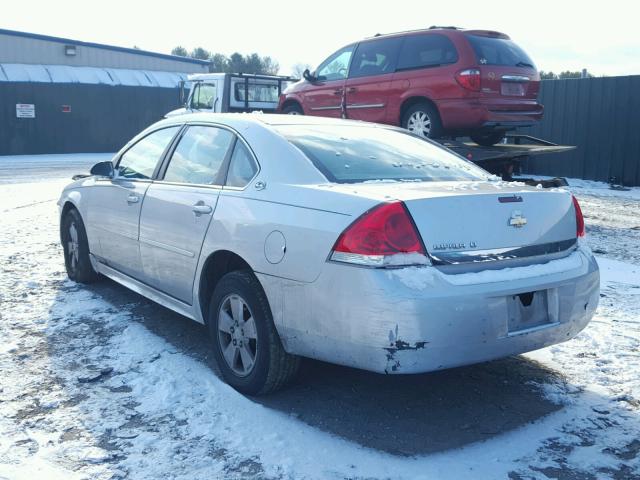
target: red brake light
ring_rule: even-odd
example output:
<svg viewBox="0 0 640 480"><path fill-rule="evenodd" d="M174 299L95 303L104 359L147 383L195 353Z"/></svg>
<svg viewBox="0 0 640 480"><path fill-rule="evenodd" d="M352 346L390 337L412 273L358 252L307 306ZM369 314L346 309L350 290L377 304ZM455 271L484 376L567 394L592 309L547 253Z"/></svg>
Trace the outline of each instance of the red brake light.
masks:
<svg viewBox="0 0 640 480"><path fill-rule="evenodd" d="M576 221L577 231L576 233L577 237L585 237L585 230L584 219L581 208L575 196L572 196L573 203L576 217Z"/></svg>
<svg viewBox="0 0 640 480"><path fill-rule="evenodd" d="M459 72L455 75L456 81L463 87L469 90L476 91L480 91L481 82L480 70L476 69L467 69Z"/></svg>
<svg viewBox="0 0 640 480"><path fill-rule="evenodd" d="M425 255L425 251L417 231L405 206L402 202L382 203L368 211L351 224L339 237L333 249L332 260L369 265L384 265L386 257L401 253L408 254L413 253Z"/></svg>

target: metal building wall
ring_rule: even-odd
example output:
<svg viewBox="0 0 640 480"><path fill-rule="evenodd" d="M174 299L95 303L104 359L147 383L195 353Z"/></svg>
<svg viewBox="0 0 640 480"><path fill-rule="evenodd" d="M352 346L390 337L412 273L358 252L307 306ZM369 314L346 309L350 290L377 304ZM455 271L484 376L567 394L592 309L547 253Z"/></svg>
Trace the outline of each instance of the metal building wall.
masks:
<svg viewBox="0 0 640 480"><path fill-rule="evenodd" d="M54 64L60 65L104 67L131 69L168 71L186 73L208 73L208 65L204 63L197 63L190 60L182 60L178 57L128 49L108 46L93 46L89 43L62 39L57 39L46 40L18 32L14 34L0 32L0 63ZM76 56L66 56L64 48L66 44L76 45Z"/></svg>
<svg viewBox="0 0 640 480"><path fill-rule="evenodd" d="M566 153L544 156L524 162L523 169L526 173L579 178L608 182L614 176L616 183L632 186L640 186L640 75L612 77L556 80L546 80L541 83L540 100L545 108L543 121L538 125L522 132L561 144L577 146L576 150Z"/></svg>
<svg viewBox="0 0 640 480"><path fill-rule="evenodd" d="M85 84L57 84L14 82L4 82L0 89L0 155L55 153L100 152L115 152L137 133L152 123L159 120L169 111L177 107L178 99L178 88L116 86ZM35 104L35 118L16 118L16 104ZM71 112L63 112L63 106L70 106Z"/></svg>

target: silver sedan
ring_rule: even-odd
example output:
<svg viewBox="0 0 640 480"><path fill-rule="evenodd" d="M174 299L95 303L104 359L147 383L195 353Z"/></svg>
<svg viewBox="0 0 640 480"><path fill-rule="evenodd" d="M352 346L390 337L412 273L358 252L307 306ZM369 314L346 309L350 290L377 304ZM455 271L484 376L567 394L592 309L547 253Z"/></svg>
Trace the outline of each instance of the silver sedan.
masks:
<svg viewBox="0 0 640 480"><path fill-rule="evenodd" d="M94 165L90 175L67 186L60 197L61 237L69 278L88 283L104 275L155 301L207 326L215 355L226 382L247 394L267 393L283 386L295 375L302 356L378 372L417 373L458 366L526 352L571 339L587 325L599 302L599 272L595 259L582 242L584 223L578 202L567 190L543 190L500 180L440 146L396 128L365 123L300 116L197 114L163 119L135 137L111 161Z"/></svg>

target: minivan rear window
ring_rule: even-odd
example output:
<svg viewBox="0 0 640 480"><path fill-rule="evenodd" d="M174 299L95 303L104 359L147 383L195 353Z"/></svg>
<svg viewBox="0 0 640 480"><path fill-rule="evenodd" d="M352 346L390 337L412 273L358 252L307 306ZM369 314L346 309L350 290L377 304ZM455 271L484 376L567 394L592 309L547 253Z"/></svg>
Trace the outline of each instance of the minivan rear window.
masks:
<svg viewBox="0 0 640 480"><path fill-rule="evenodd" d="M470 162L431 142L403 131L386 128L362 126L310 125L280 125L273 127L283 136L306 155L316 167L329 181L337 183L353 183L387 181L455 181L488 179L488 173Z"/></svg>
<svg viewBox="0 0 640 480"><path fill-rule="evenodd" d="M534 63L524 50L512 41L507 39L469 34L465 35L474 49L479 64L506 66L535 67Z"/></svg>

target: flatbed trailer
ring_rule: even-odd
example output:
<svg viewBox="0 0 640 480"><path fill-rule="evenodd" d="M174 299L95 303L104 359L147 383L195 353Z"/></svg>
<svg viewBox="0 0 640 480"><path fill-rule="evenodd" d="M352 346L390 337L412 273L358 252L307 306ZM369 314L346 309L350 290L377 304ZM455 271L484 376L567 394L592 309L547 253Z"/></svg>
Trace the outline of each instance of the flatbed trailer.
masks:
<svg viewBox="0 0 640 480"><path fill-rule="evenodd" d="M506 181L512 181L514 173L519 173L522 161L529 159L529 158L546 154L561 153L573 150L576 146L564 146L528 135L513 133L507 133L504 142L488 147L478 145L470 141L466 142L455 139L435 139L438 143L482 167L493 174L501 176ZM563 178L544 179L526 178L518 177L518 181L532 185L542 184L545 188L550 187L567 186L567 181Z"/></svg>

